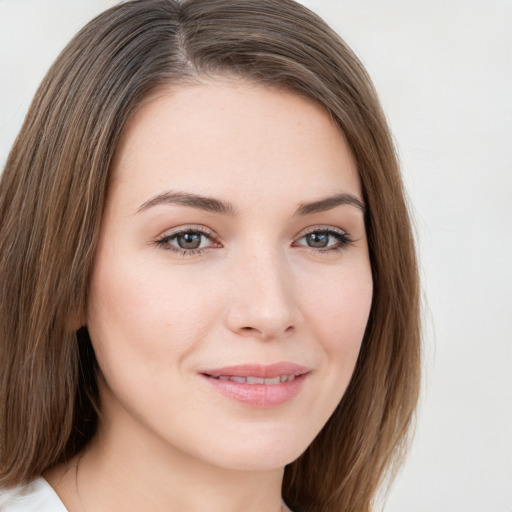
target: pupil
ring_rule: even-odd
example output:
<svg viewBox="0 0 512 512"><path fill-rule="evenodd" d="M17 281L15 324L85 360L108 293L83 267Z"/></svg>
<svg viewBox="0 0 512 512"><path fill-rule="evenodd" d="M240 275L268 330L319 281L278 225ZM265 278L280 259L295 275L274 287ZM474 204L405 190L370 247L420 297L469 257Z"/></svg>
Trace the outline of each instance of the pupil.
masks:
<svg viewBox="0 0 512 512"><path fill-rule="evenodd" d="M186 233L179 236L177 240L180 248L187 249L196 249L200 247L201 243L201 235L197 233Z"/></svg>
<svg viewBox="0 0 512 512"><path fill-rule="evenodd" d="M328 245L329 235L325 233L311 233L307 235L307 242L310 247L321 248L325 247Z"/></svg>

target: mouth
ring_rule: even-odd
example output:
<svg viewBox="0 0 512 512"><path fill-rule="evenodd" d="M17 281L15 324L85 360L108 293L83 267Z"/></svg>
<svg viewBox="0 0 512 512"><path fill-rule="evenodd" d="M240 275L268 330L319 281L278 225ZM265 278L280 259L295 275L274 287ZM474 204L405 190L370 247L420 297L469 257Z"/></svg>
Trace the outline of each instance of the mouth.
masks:
<svg viewBox="0 0 512 512"><path fill-rule="evenodd" d="M286 382L291 382L297 377L294 374L290 375L284 375L278 376L271 378L267 378L252 376L245 376L247 377L240 376L220 375L218 376L205 374L206 376L222 381L230 381L240 383L245 383L251 385L277 385Z"/></svg>
<svg viewBox="0 0 512 512"><path fill-rule="evenodd" d="M202 371L200 375L217 391L226 397L256 408L265 408L274 407L286 403L296 396L302 389L307 378L311 374L311 369L292 363L278 363L271 365L246 365L232 366Z"/></svg>

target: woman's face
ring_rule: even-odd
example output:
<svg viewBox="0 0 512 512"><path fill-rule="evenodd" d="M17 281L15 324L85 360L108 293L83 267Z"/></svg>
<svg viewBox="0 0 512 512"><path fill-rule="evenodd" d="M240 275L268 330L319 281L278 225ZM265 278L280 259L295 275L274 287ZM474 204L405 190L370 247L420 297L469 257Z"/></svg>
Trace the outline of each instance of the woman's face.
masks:
<svg viewBox="0 0 512 512"><path fill-rule="evenodd" d="M158 448L162 453L174 453L220 467L235 469L266 469L282 467L299 456L323 427L342 397L352 375L369 314L372 296L372 281L362 207L362 193L356 165L342 134L318 105L299 96L237 80L225 79L165 90L147 100L128 123L114 158L111 181L91 280L86 322L104 379L100 384L105 428L118 429L137 446Z"/></svg>

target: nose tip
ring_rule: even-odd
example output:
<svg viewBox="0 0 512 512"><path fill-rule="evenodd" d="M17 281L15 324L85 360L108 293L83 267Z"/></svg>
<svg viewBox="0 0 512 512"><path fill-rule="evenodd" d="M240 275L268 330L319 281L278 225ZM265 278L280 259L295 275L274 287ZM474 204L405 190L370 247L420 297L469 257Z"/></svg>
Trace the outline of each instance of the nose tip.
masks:
<svg viewBox="0 0 512 512"><path fill-rule="evenodd" d="M237 334L244 337L256 337L266 341L285 337L291 334L296 328L292 325L291 320L285 317L279 318L276 316L270 318L256 311L252 311L246 310L245 313L235 314L232 310L228 316L228 324L231 330Z"/></svg>
<svg viewBox="0 0 512 512"><path fill-rule="evenodd" d="M272 265L262 266L258 269L253 266L238 282L234 281L233 291L227 315L227 323L230 330L241 336L248 337L258 337L263 340L269 340L288 336L295 331L297 322L297 310L292 285L291 276L274 261Z"/></svg>

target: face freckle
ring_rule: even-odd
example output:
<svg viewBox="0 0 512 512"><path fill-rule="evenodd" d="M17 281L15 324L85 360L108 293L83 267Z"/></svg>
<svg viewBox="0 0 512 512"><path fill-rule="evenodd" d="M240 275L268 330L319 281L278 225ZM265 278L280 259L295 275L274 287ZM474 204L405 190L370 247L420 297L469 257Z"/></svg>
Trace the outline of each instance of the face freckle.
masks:
<svg viewBox="0 0 512 512"><path fill-rule="evenodd" d="M361 186L352 154L343 135L319 106L304 97L238 80L222 80L166 89L145 102L126 126L111 169L112 177L90 282L87 325L103 377L101 389L105 425L119 426L170 453L177 450L195 461L233 469L266 469L283 467L302 453L332 414L351 378L368 318L372 296L372 282L364 222Z"/></svg>

